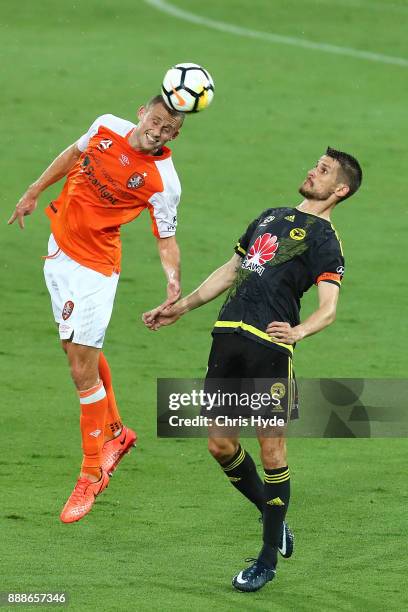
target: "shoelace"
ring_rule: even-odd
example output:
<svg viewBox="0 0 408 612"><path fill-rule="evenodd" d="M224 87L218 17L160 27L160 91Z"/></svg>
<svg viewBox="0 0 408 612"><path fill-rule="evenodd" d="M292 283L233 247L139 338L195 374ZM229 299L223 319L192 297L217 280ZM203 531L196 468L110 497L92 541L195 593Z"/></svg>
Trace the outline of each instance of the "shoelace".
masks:
<svg viewBox="0 0 408 612"><path fill-rule="evenodd" d="M245 570L245 576L248 578L252 578L253 575L258 573L259 569L258 564L258 559L249 557L245 559L246 564L247 563L253 563L253 565Z"/></svg>
<svg viewBox="0 0 408 612"><path fill-rule="evenodd" d="M71 496L72 501L79 501L84 494L86 489L89 485L89 481L85 478L80 478L77 483Z"/></svg>
<svg viewBox="0 0 408 612"><path fill-rule="evenodd" d="M262 574L267 571L269 569L256 558L249 557L245 559L246 564L247 563L253 563L253 565L245 570L245 573L246 577L250 578L255 574L261 573Z"/></svg>

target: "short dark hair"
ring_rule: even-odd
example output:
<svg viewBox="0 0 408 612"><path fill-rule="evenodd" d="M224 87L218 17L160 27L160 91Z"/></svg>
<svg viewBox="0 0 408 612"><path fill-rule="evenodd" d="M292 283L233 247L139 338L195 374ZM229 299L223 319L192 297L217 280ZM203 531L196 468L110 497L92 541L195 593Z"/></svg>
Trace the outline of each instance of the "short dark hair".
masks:
<svg viewBox="0 0 408 612"><path fill-rule="evenodd" d="M360 187L362 180L362 170L360 165L356 158L351 155L329 147L327 147L326 155L336 160L341 165L339 170L341 178L347 185L349 187L349 191L340 201L344 200L352 196Z"/></svg>
<svg viewBox="0 0 408 612"><path fill-rule="evenodd" d="M148 109L153 106L157 104L161 104L172 117L177 117L180 121L180 126L184 123L185 113L177 111L169 107L165 102L161 94L160 94L151 98L145 105L146 109Z"/></svg>

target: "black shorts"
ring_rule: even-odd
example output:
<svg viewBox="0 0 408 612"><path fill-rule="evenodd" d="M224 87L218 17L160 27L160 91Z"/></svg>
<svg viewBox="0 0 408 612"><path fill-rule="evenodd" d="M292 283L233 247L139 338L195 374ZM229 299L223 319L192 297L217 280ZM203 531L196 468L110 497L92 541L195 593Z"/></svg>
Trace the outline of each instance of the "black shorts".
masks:
<svg viewBox="0 0 408 612"><path fill-rule="evenodd" d="M217 414L223 414L246 417L256 415L267 417L277 416L283 418L286 424L290 419L298 419L298 397L296 381L292 366L292 359L290 355L282 351L274 349L252 340L240 333L214 334L208 362L208 368L205 383L205 392L215 395L218 390L225 395L228 401L217 402L210 411L208 405L202 409L201 414L213 416ZM265 401L260 401L262 396Z"/></svg>

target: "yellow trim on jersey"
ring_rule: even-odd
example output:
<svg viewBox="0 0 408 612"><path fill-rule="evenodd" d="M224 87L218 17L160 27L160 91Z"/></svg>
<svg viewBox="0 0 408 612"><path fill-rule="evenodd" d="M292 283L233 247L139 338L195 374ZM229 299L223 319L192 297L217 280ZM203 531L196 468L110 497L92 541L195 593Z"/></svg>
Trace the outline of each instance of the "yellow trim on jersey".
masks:
<svg viewBox="0 0 408 612"><path fill-rule="evenodd" d="M238 242L235 247L238 251L244 255L246 255L246 251L242 248L239 242Z"/></svg>
<svg viewBox="0 0 408 612"><path fill-rule="evenodd" d="M331 226L334 232L339 243L341 254L344 258L343 248L342 247L342 243L338 233L336 229L332 223L331 222Z"/></svg>
<svg viewBox="0 0 408 612"><path fill-rule="evenodd" d="M271 340L270 336L265 332L263 332L255 327L251 325L247 324L242 321L226 321L220 320L215 322L214 327L240 328L253 334L273 344L278 345L285 348L293 355L293 346L275 341Z"/></svg>

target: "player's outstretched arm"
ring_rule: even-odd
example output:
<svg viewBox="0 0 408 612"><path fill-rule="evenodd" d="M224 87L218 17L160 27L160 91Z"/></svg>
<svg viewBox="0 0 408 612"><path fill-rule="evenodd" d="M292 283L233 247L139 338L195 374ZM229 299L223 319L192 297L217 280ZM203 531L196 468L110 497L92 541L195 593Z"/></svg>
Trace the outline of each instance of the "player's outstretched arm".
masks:
<svg viewBox="0 0 408 612"><path fill-rule="evenodd" d="M180 300L175 304L169 307L160 306L148 312L143 314L143 320L147 327L153 330L159 329L159 327L172 324L189 311L199 307L214 299L232 285L243 260L238 255L234 254L232 258L222 266L213 272L202 284L186 297Z"/></svg>
<svg viewBox="0 0 408 612"><path fill-rule="evenodd" d="M163 308L173 304L181 297L180 270L180 251L175 236L170 236L172 237L158 239L158 248L161 261L167 280L167 300L162 304Z"/></svg>
<svg viewBox="0 0 408 612"><path fill-rule="evenodd" d="M76 143L74 143L60 154L41 175L26 191L20 199L12 215L8 221L9 225L13 224L16 218L21 229L24 229L24 216L30 215L36 208L39 195L49 186L64 177L72 168L82 153L78 148Z"/></svg>
<svg viewBox="0 0 408 612"><path fill-rule="evenodd" d="M275 321L270 323L266 330L271 339L287 344L293 344L301 340L322 330L335 321L338 297L339 295L339 287L332 283L321 281L318 286L319 307L304 321L295 327L291 327L289 323Z"/></svg>

